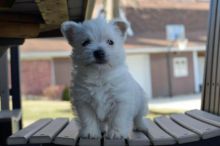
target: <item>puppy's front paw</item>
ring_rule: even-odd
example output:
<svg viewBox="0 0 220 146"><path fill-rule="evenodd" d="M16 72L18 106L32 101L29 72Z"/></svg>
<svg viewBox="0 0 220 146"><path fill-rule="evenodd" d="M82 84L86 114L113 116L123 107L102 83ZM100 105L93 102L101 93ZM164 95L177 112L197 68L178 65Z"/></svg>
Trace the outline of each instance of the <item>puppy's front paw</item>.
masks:
<svg viewBox="0 0 220 146"><path fill-rule="evenodd" d="M112 139L123 139L128 137L126 133L124 133L121 131L117 129L111 129L107 134L107 138Z"/></svg>
<svg viewBox="0 0 220 146"><path fill-rule="evenodd" d="M100 130L93 128L84 128L86 129L81 129L79 134L81 138L86 138L97 139L101 138L101 134Z"/></svg>

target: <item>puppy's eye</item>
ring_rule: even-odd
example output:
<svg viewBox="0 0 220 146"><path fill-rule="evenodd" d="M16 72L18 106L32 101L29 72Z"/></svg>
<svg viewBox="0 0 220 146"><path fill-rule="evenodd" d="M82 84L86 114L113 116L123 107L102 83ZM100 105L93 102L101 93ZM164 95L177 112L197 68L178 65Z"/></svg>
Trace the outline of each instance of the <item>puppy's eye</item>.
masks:
<svg viewBox="0 0 220 146"><path fill-rule="evenodd" d="M90 44L92 42L88 39L86 39L82 44L83 48L84 47Z"/></svg>
<svg viewBox="0 0 220 146"><path fill-rule="evenodd" d="M107 39L107 43L110 45L113 45L115 43L113 41L109 39L108 41Z"/></svg>

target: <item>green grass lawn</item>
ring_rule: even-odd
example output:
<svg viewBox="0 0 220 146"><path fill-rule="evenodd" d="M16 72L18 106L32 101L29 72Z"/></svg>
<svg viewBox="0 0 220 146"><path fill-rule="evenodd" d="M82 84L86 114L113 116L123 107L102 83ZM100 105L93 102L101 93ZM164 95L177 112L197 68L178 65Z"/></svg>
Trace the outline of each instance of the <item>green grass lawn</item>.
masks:
<svg viewBox="0 0 220 146"><path fill-rule="evenodd" d="M25 126L41 118L51 118L62 117L73 118L74 116L71 110L71 106L70 102L64 101L57 101L39 100L24 100L22 101L23 115L23 122L24 126Z"/></svg>
<svg viewBox="0 0 220 146"><path fill-rule="evenodd" d="M24 126L26 126L35 121L41 118L53 118L62 117L73 118L74 116L74 115L71 109L71 105L70 102L66 101L58 101L40 100L24 100L22 101L23 115L23 122ZM164 111L158 111L154 109L154 112L150 112L146 117L151 118L151 119L158 116L163 115L168 115L172 113L178 113L182 111L172 111L164 109L162 110Z"/></svg>

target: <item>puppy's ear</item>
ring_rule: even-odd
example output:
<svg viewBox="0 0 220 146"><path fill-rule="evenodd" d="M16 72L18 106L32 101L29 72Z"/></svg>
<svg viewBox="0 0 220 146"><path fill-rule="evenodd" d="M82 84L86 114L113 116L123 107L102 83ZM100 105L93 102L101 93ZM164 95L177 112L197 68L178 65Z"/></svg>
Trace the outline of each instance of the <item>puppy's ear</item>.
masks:
<svg viewBox="0 0 220 146"><path fill-rule="evenodd" d="M119 29L121 33L123 38L126 39L127 32L128 26L128 25L125 21L119 20L113 20L112 23L114 25Z"/></svg>
<svg viewBox="0 0 220 146"><path fill-rule="evenodd" d="M81 26L82 25L75 22L71 21L66 21L62 23L61 28L62 35L66 38L69 43L69 44L73 44L74 38L77 30L79 30Z"/></svg>

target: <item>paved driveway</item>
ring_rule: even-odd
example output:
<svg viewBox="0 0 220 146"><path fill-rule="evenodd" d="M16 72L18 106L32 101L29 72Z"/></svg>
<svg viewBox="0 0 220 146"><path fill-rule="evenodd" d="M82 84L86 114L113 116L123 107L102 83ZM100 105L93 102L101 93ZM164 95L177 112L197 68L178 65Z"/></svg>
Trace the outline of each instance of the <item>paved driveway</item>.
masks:
<svg viewBox="0 0 220 146"><path fill-rule="evenodd" d="M150 111L159 113L174 112L182 112L193 109L200 109L201 103L201 94L195 94L191 95L185 95L170 97L163 97L149 100L149 107Z"/></svg>

